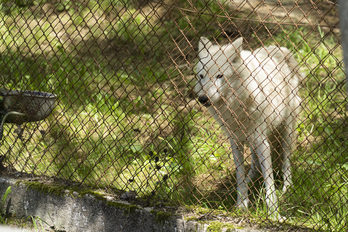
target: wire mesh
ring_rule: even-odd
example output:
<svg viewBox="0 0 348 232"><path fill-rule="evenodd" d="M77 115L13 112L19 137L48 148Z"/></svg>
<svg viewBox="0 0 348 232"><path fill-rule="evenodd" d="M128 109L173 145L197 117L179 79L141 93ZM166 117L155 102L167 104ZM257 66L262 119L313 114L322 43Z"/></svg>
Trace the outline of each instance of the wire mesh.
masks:
<svg viewBox="0 0 348 232"><path fill-rule="evenodd" d="M348 134L346 105L345 76L336 1L322 0L260 0L134 1L120 0L98 1L91 0L79 1L10 1L1 2L0 37L1 88L9 90L32 90L52 93L58 96L53 112L45 120L24 123L17 128L16 123L5 123L1 149L4 172L12 173L17 171L39 176L51 177L99 189L120 198L150 204L172 206L177 209L184 205L200 219L233 220L230 218L249 218L242 223L264 223L278 227L344 231L347 227ZM234 46L239 37L243 38L241 47ZM301 106L290 103L301 98ZM217 122L209 112L221 112L215 115ZM226 90L230 92L230 97L224 98ZM0 111L2 118L6 109L2 107ZM277 136L269 138L271 130ZM237 144L231 147L230 138ZM7 97L0 98L2 105ZM211 107L204 107L207 101Z"/></svg>

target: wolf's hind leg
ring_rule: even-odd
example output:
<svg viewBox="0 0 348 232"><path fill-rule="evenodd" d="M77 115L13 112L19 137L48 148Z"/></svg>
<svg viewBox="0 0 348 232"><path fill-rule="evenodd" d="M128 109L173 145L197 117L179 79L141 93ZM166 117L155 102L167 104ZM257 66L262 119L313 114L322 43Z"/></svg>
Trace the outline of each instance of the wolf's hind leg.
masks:
<svg viewBox="0 0 348 232"><path fill-rule="evenodd" d="M286 191L288 187L292 185L291 174L291 168L290 161L289 157L291 152L291 143L293 142L290 131L289 132L290 128L286 126L282 134L282 163L283 183L283 192L285 192Z"/></svg>
<svg viewBox="0 0 348 232"><path fill-rule="evenodd" d="M275 185L274 181L272 165L272 161L270 147L269 143L266 138L262 139L263 138L258 138L255 142L255 147L254 148L259 158L260 166L261 164L262 173L264 178L266 193L266 204L267 204L270 215L275 216L278 214L278 207L277 198L275 190Z"/></svg>
<svg viewBox="0 0 348 232"><path fill-rule="evenodd" d="M250 147L251 155L251 167L248 173L247 178L247 183L251 183L254 178L260 173L261 173L261 168L259 160L257 155L253 149L251 145Z"/></svg>

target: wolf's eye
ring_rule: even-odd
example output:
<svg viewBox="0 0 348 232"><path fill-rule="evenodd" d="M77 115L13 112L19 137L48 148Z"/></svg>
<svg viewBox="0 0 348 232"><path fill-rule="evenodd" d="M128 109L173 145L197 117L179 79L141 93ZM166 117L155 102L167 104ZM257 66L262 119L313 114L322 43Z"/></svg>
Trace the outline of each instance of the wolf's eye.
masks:
<svg viewBox="0 0 348 232"><path fill-rule="evenodd" d="M204 77L201 73L199 76L202 80Z"/></svg>
<svg viewBox="0 0 348 232"><path fill-rule="evenodd" d="M218 79L219 79L223 77L223 76L224 75L220 74L215 77Z"/></svg>

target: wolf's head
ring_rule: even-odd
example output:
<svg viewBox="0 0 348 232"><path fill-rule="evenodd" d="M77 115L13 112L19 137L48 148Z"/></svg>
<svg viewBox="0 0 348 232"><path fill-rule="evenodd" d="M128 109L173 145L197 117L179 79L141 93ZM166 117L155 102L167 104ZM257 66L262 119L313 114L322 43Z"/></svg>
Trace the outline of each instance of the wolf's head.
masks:
<svg viewBox="0 0 348 232"><path fill-rule="evenodd" d="M236 69L241 65L240 53L242 49L242 38L239 38L232 43L224 46L214 45L205 37L201 37L199 43L198 51L199 61L196 67L197 78L197 82L195 86L195 92L197 93L199 102L208 107L215 102L222 96L224 91L228 86L236 73Z"/></svg>

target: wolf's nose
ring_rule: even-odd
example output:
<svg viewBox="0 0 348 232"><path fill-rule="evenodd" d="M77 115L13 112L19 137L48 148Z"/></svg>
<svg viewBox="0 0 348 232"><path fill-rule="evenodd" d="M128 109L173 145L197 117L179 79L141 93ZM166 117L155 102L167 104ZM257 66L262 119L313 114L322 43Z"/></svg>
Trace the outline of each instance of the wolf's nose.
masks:
<svg viewBox="0 0 348 232"><path fill-rule="evenodd" d="M211 105L211 104L208 97L205 95L203 95L199 97L198 100L200 103L207 107Z"/></svg>

